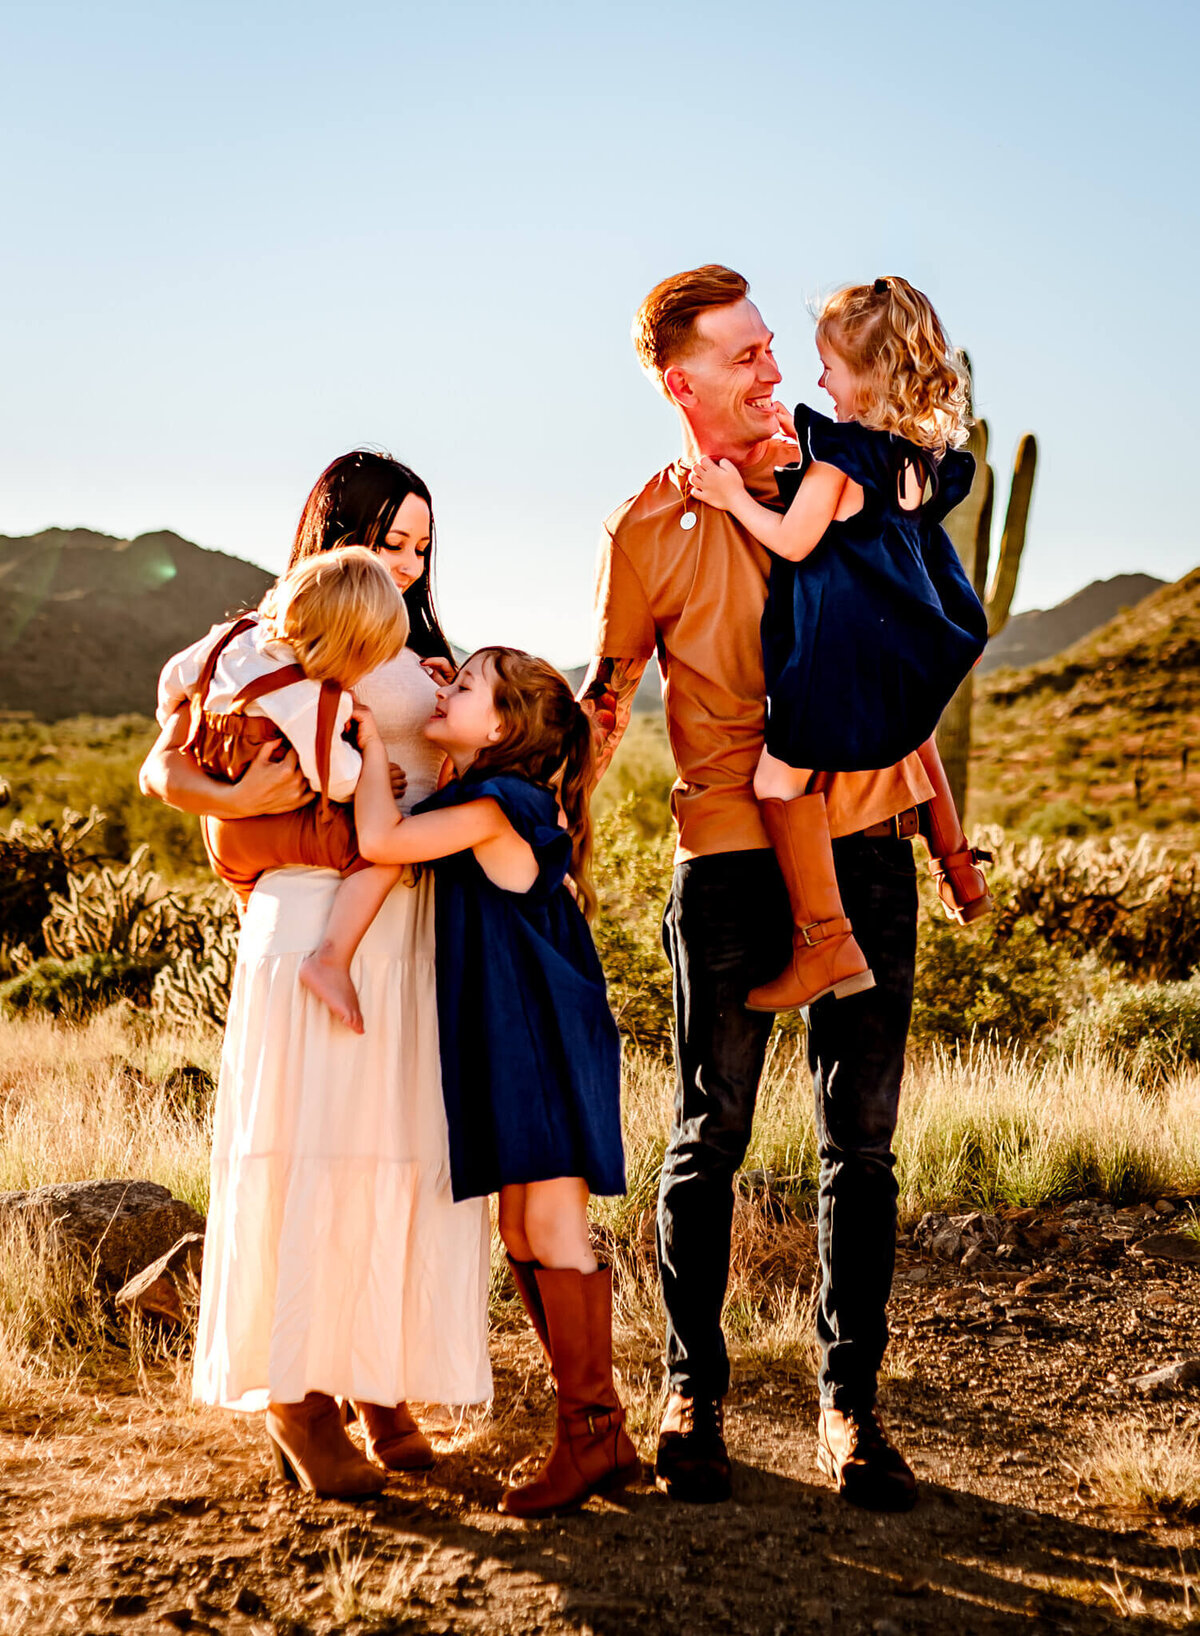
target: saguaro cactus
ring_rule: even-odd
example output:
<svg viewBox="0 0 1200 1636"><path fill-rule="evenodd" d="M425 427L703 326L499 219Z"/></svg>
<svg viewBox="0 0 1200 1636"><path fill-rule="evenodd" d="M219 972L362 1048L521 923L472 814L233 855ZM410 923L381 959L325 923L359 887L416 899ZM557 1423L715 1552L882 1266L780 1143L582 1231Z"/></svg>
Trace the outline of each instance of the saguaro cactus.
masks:
<svg viewBox="0 0 1200 1636"><path fill-rule="evenodd" d="M996 635L1007 623L1023 551L1037 463L1037 445L1033 434L1023 434L1017 448L996 563L989 579L995 475L987 459L989 433L986 421L978 420L973 426L967 448L977 461L973 485L966 499L946 519L946 529L987 612L989 637ZM937 731L938 745L959 811L965 811L971 736L974 672L964 680L944 713Z"/></svg>

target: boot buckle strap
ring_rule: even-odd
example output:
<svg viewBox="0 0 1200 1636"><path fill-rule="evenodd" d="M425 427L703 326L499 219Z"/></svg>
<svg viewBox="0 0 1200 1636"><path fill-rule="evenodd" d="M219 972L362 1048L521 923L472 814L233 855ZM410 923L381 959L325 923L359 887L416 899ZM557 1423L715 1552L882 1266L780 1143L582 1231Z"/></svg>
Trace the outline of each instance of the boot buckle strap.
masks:
<svg viewBox="0 0 1200 1636"><path fill-rule="evenodd" d="M823 921L816 921L796 926L795 930L808 947L816 947L829 938L838 936L852 928L849 921L845 916Z"/></svg>
<svg viewBox="0 0 1200 1636"><path fill-rule="evenodd" d="M599 1428L606 1431L611 1429L614 1418L620 1413L619 1409L587 1411L585 1417L589 1435L594 1436Z"/></svg>

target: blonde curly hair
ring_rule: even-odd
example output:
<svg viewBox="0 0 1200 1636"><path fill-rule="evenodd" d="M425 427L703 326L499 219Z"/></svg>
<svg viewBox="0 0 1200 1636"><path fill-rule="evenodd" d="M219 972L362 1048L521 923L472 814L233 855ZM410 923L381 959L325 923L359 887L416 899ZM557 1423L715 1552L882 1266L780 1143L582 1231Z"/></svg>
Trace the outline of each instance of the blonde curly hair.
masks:
<svg viewBox="0 0 1200 1636"><path fill-rule="evenodd" d="M849 367L860 384L860 405L855 418L867 427L895 433L940 458L947 448L959 448L966 442L971 421L969 376L962 355L952 346L928 297L900 276L888 276L868 285L846 286L824 301L817 315L816 333Z"/></svg>

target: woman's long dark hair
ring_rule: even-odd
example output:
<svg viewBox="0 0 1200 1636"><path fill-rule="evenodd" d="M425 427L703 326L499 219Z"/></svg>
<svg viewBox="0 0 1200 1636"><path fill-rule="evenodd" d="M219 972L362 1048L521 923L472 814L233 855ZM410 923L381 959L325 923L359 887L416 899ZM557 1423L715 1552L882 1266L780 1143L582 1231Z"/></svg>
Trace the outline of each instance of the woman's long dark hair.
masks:
<svg viewBox="0 0 1200 1636"><path fill-rule="evenodd" d="M415 472L388 455L359 448L334 460L319 477L306 501L296 533L288 568L308 557L351 543L375 549L381 546L402 502L414 493L430 507L430 543L422 576L403 593L410 621L409 645L421 658L442 657L453 660L451 649L439 622L433 599L435 536L431 496L428 487Z"/></svg>

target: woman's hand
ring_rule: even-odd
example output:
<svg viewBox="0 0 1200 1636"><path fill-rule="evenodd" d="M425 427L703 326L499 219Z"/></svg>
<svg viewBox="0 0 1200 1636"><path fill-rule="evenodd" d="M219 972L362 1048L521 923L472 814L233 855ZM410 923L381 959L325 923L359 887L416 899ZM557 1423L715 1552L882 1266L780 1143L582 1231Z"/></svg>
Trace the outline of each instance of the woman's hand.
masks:
<svg viewBox="0 0 1200 1636"><path fill-rule="evenodd" d="M398 804L404 797L407 790L407 776L405 770L399 765L395 763L389 763L389 774L392 793L394 799Z"/></svg>
<svg viewBox="0 0 1200 1636"><path fill-rule="evenodd" d="M225 820L290 811L307 805L315 794L301 772L295 752L290 749L280 761L271 760L275 745L263 745L237 785L211 778L196 765L186 747L190 730L190 711L183 705L169 720L139 771L141 791L179 810Z"/></svg>
<svg viewBox="0 0 1200 1636"><path fill-rule="evenodd" d="M457 673L456 666L449 660L440 656L432 656L421 661L421 666L432 679L440 685L447 685L455 680Z"/></svg>
<svg viewBox="0 0 1200 1636"><path fill-rule="evenodd" d="M704 503L720 510L728 510L740 494L745 492L741 477L736 467L729 460L721 460L719 464L708 457L703 457L690 471L689 486L691 494Z"/></svg>
<svg viewBox="0 0 1200 1636"><path fill-rule="evenodd" d="M271 759L273 746L268 743L261 747L239 781L229 788L230 817L246 817L289 812L307 805L314 798L314 792L301 771L296 751L289 747L285 756L277 761Z"/></svg>

